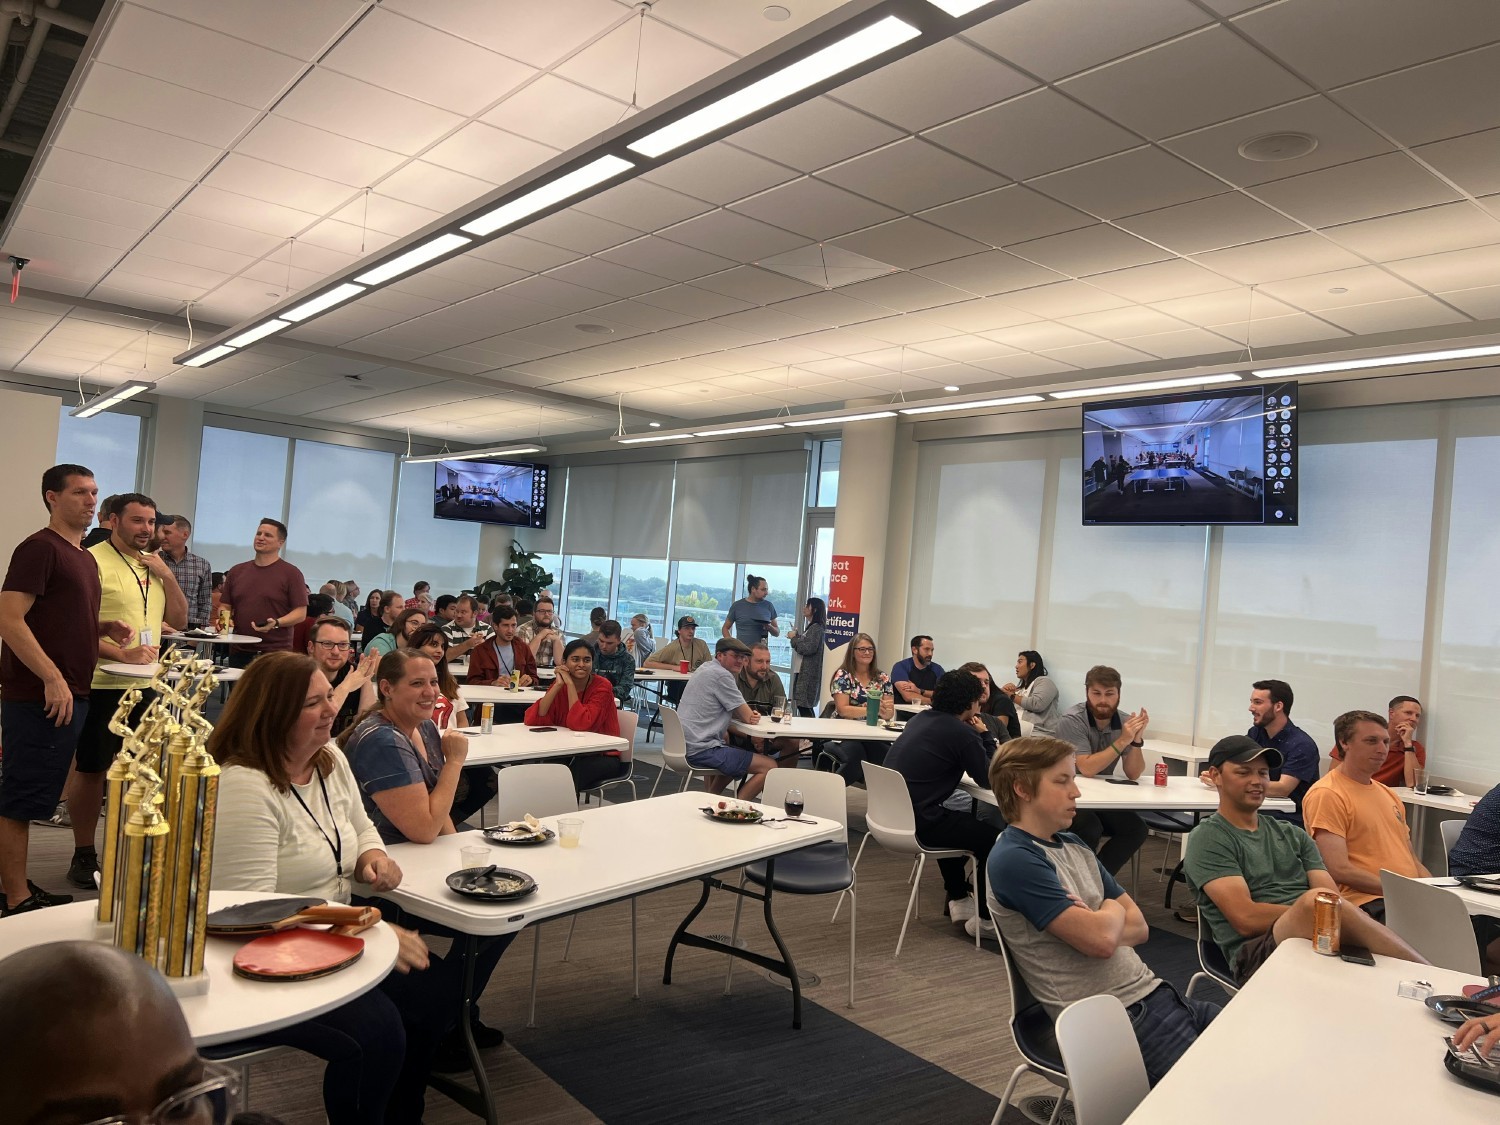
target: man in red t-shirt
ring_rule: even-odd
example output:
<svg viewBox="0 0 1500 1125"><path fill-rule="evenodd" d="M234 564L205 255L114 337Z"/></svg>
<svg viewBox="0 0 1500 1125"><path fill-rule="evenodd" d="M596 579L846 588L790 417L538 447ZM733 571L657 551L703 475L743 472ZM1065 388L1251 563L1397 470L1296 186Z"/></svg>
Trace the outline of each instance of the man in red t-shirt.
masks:
<svg viewBox="0 0 1500 1125"><path fill-rule="evenodd" d="M266 518L259 523L253 542L255 559L234 566L227 572L221 595L221 606L231 609L234 632L242 635L259 634L263 639L260 645L237 647L230 662L243 668L254 655L264 652L292 650L293 627L305 619L307 611L307 587L301 570L280 557L288 534L286 526L277 520Z"/></svg>
<svg viewBox="0 0 1500 1125"><path fill-rule="evenodd" d="M42 476L42 496L49 513L48 525L16 546L0 592L0 743L4 745L4 766L0 780L0 917L71 902L71 896L50 894L27 879L29 821L51 817L62 794L84 720L101 635L123 645L132 639L133 631L124 621L99 622L101 587L96 559L79 545L94 518L98 490L90 469L65 463L48 469Z"/></svg>
<svg viewBox="0 0 1500 1125"><path fill-rule="evenodd" d="M1388 702L1389 748L1386 759L1376 771L1372 779L1388 787L1412 787L1415 779L1415 769L1426 767L1426 747L1415 736L1415 732L1423 717L1423 707L1419 700L1409 695L1398 695ZM1331 760L1337 763L1343 756L1336 745L1330 753Z"/></svg>

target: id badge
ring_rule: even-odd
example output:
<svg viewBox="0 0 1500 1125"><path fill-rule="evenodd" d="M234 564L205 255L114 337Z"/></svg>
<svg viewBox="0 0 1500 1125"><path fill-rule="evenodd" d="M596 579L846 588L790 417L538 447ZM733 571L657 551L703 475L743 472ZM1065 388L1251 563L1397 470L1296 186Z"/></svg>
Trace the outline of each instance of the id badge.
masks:
<svg viewBox="0 0 1500 1125"><path fill-rule="evenodd" d="M148 628L144 628L138 631L138 644L142 646L150 646L154 644L154 633L152 629Z"/></svg>

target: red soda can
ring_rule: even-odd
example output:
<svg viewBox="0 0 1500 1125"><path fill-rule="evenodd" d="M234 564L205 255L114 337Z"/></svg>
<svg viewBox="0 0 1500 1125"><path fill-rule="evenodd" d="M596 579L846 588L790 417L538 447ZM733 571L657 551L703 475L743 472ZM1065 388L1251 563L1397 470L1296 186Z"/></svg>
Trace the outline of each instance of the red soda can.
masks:
<svg viewBox="0 0 1500 1125"><path fill-rule="evenodd" d="M1166 762L1158 762L1154 768L1154 782L1156 786L1165 787L1168 785L1168 768Z"/></svg>

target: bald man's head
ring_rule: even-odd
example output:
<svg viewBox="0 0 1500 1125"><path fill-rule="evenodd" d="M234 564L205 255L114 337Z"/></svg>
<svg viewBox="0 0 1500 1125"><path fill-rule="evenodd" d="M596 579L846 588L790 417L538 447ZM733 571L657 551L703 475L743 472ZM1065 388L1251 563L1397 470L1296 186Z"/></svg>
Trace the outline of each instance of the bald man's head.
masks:
<svg viewBox="0 0 1500 1125"><path fill-rule="evenodd" d="M203 1079L204 1071L177 1001L160 975L139 958L110 946L91 942L63 942L34 947L0 961L0 1062L0 1120L22 1124L35 1120L94 1120L114 1114L148 1114L165 1099Z"/></svg>

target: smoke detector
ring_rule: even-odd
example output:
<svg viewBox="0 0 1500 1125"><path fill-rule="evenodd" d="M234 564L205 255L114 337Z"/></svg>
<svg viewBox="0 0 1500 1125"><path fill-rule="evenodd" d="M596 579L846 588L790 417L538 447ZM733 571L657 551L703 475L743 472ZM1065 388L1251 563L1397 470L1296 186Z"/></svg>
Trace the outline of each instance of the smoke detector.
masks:
<svg viewBox="0 0 1500 1125"><path fill-rule="evenodd" d="M1244 141L1238 148L1239 154L1246 159L1257 162L1278 162L1298 159L1311 153L1319 146L1317 138L1301 132L1280 132L1261 135Z"/></svg>

